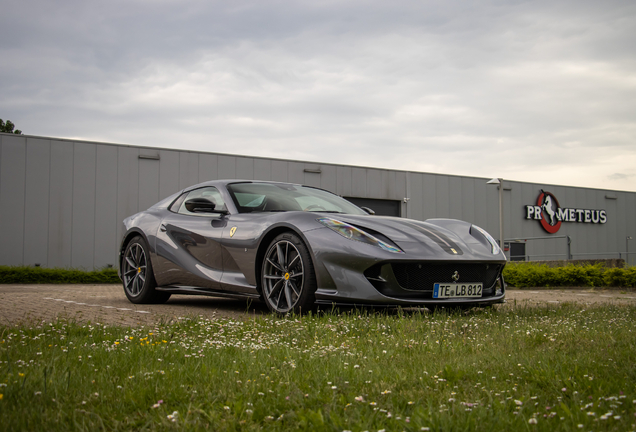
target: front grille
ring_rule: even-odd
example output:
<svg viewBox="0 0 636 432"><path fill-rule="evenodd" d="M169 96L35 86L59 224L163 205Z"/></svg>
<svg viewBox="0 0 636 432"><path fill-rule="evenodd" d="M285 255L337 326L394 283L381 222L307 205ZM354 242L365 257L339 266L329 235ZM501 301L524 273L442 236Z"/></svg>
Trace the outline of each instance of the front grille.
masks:
<svg viewBox="0 0 636 432"><path fill-rule="evenodd" d="M435 283L456 283L482 282L484 289L488 289L494 285L501 269L501 265L495 264L482 264L450 263L435 264L433 263L424 262L420 263L391 263L393 272L400 286L405 289L416 291L433 291ZM459 279L455 282L452 277L458 271Z"/></svg>

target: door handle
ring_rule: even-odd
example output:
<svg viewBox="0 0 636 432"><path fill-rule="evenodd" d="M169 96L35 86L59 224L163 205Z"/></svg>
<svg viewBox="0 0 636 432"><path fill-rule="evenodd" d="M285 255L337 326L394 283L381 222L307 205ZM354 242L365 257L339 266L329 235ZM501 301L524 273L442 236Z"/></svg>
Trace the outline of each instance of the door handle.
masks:
<svg viewBox="0 0 636 432"><path fill-rule="evenodd" d="M166 232L167 230L166 226L163 224L161 224L160 227L160 231L162 232Z"/></svg>

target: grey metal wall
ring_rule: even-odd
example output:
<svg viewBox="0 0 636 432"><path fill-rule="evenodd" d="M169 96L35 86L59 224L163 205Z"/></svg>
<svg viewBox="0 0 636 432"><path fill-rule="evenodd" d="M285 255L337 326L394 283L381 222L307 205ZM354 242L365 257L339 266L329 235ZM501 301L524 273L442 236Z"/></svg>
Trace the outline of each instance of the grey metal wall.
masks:
<svg viewBox="0 0 636 432"><path fill-rule="evenodd" d="M49 267L97 268L116 264L116 253L124 218L148 207L161 199L190 185L209 180L224 178L258 179L300 183L324 188L344 196L402 201L402 215L419 220L438 217L463 219L478 224L497 237L499 227L497 187L485 184L488 179L283 160L67 140L41 137L0 134L0 225L2 229L0 248L0 265L32 265L36 263ZM524 206L535 204L540 188L555 193L562 207L607 209L608 223L603 225L564 223L558 235L572 235L572 251L574 255L589 253L606 254L625 251L625 236L636 236L636 193L514 182L504 182L505 238L549 236L536 221L524 220ZM565 253L564 240L528 242L527 253L536 257ZM606 195L615 196L615 200L605 199ZM632 247L636 252L636 239Z"/></svg>

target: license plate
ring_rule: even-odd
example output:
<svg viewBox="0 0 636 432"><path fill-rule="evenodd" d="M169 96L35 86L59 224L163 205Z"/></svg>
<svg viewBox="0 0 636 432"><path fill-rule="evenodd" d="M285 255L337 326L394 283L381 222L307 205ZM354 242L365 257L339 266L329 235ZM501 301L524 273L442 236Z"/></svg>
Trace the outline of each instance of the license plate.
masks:
<svg viewBox="0 0 636 432"><path fill-rule="evenodd" d="M454 298L477 297L481 297L482 295L483 283L436 283L434 286L433 298Z"/></svg>

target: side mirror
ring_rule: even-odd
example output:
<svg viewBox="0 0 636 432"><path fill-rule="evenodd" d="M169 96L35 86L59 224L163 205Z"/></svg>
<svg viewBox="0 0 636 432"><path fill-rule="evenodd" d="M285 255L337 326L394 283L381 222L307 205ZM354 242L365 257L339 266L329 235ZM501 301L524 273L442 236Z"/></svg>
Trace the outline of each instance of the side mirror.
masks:
<svg viewBox="0 0 636 432"><path fill-rule="evenodd" d="M215 210L216 204L213 202L205 198L192 198L194 199L186 200L185 205L186 209L190 212L197 213L213 213Z"/></svg>
<svg viewBox="0 0 636 432"><path fill-rule="evenodd" d="M367 207L359 207L363 210L370 215L375 215L375 211Z"/></svg>

